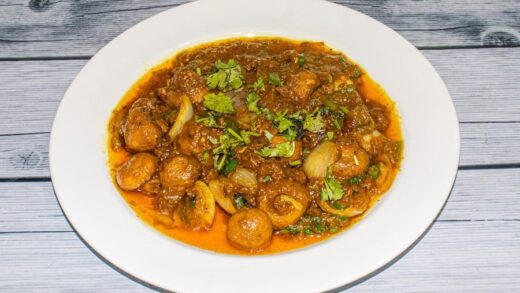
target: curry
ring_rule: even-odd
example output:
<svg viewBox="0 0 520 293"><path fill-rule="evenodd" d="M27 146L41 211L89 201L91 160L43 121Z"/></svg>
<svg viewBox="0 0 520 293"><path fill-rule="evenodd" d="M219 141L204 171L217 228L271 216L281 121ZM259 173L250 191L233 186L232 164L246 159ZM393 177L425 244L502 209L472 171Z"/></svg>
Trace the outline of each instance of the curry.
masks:
<svg viewBox="0 0 520 293"><path fill-rule="evenodd" d="M399 170L403 145L397 111L392 101L364 70L344 55L319 42L303 42L277 38L241 38L210 43L182 51L166 62L152 69L133 86L113 112L109 125L108 155L111 173L121 194L140 218L163 233L188 244L218 252L234 254L261 254L285 251L308 245L340 233L359 220L390 186Z"/></svg>

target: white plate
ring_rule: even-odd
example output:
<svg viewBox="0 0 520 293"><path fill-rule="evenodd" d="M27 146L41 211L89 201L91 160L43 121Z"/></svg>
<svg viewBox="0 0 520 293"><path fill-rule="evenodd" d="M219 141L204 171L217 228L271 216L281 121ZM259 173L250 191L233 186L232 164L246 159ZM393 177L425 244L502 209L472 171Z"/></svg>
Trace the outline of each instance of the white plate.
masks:
<svg viewBox="0 0 520 293"><path fill-rule="evenodd" d="M270 0L254 1L232 0L214 1L202 0L165 11L140 23L113 40L93 57L74 80L62 100L53 125L50 146L50 161L53 184L62 208L73 227L92 248L111 263L139 279L162 288L176 291L205 292L292 292L321 291L338 287L359 279L383 266L401 254L417 240L435 219L449 195L457 170L459 151L459 134L456 113L447 89L430 63L409 43L394 31L373 19L348 8L319 0ZM131 85L151 67L183 48L214 39L244 35L276 35L299 39L320 40L345 53L363 67L394 99L401 114L405 148L402 170L392 188L368 215L350 230L332 239L304 249L276 255L245 257L218 254L191 247L162 235L139 220L118 193L111 181L106 161L106 128L111 111Z"/></svg>

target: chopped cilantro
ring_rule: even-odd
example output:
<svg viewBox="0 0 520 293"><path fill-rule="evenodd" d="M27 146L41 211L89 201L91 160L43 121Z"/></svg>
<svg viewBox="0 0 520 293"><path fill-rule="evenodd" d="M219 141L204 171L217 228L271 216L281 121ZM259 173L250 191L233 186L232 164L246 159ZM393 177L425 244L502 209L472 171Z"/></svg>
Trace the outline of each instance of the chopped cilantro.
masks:
<svg viewBox="0 0 520 293"><path fill-rule="evenodd" d="M361 183L363 178L363 176L362 175L359 175L352 177L347 180L347 183L350 185L356 185Z"/></svg>
<svg viewBox="0 0 520 293"><path fill-rule="evenodd" d="M279 143L272 147L264 147L257 153L260 155L264 157L290 157L294 154L295 148L295 142L293 141L289 141L287 142Z"/></svg>
<svg viewBox="0 0 520 293"><path fill-rule="evenodd" d="M280 232L285 233L293 234L294 235L300 233L302 228L298 226L291 225L284 228L285 229L280 230Z"/></svg>
<svg viewBox="0 0 520 293"><path fill-rule="evenodd" d="M254 91L265 91L265 87L263 79L261 77L257 79L258 80L254 82L253 87Z"/></svg>
<svg viewBox="0 0 520 293"><path fill-rule="evenodd" d="M342 116L338 116L336 115L333 120L333 123L335 127L339 130L343 129L342 128L342 126L344 122L344 118Z"/></svg>
<svg viewBox="0 0 520 293"><path fill-rule="evenodd" d="M337 226L332 226L334 227L330 227L328 231L333 234L333 233L337 233L339 231L339 227Z"/></svg>
<svg viewBox="0 0 520 293"><path fill-rule="evenodd" d="M223 90L229 88L236 90L243 86L243 80L242 71L240 66L237 62L231 59L227 62L229 63L224 63L219 60L215 62L215 66L218 71L208 76L206 82L207 86L211 89L217 89Z"/></svg>
<svg viewBox="0 0 520 293"><path fill-rule="evenodd" d="M297 166L302 164L302 161L300 160L293 160L295 161L290 161L289 164L289 166L293 166L291 167Z"/></svg>
<svg viewBox="0 0 520 293"><path fill-rule="evenodd" d="M297 63L300 68L304 66L305 62L305 55L306 54L302 53L300 54L299 54L297 59Z"/></svg>
<svg viewBox="0 0 520 293"><path fill-rule="evenodd" d="M195 71L196 71L196 72L200 77L202 74L201 70L198 66Z"/></svg>
<svg viewBox="0 0 520 293"><path fill-rule="evenodd" d="M234 135L229 133L229 128L219 137L218 146L213 149L214 161L216 171L221 171L231 159L230 159L234 154L234 150L239 146L244 144L243 140L237 139Z"/></svg>
<svg viewBox="0 0 520 293"><path fill-rule="evenodd" d="M380 170L378 166L376 165L371 165L368 169L368 174L371 178L375 180L376 179L380 176Z"/></svg>
<svg viewBox="0 0 520 293"><path fill-rule="evenodd" d="M333 207L338 210L342 210L346 209L346 206L342 205L336 201L332 202L332 207Z"/></svg>
<svg viewBox="0 0 520 293"><path fill-rule="evenodd" d="M361 72L357 67L352 74L352 76L350 76L354 79L355 79L359 78L362 74Z"/></svg>
<svg viewBox="0 0 520 293"><path fill-rule="evenodd" d="M261 134L251 131L240 130L240 135L245 144L249 144L251 143L251 139L250 136L259 137L260 135Z"/></svg>
<svg viewBox="0 0 520 293"><path fill-rule="evenodd" d="M304 234L308 236L310 236L314 234L312 230L309 228L305 228L304 230Z"/></svg>
<svg viewBox="0 0 520 293"><path fill-rule="evenodd" d="M267 183L271 181L271 177L268 175L264 176L262 179L263 183Z"/></svg>
<svg viewBox="0 0 520 293"><path fill-rule="evenodd" d="M209 158L209 153L206 151L204 151L201 156L202 160L207 161Z"/></svg>
<svg viewBox="0 0 520 293"><path fill-rule="evenodd" d="M221 93L216 94L212 93L205 95L203 104L207 109L220 113L226 114L230 114L234 112L233 102L230 97L227 96Z"/></svg>
<svg viewBox="0 0 520 293"><path fill-rule="evenodd" d="M271 121L278 131L279 134L283 136L288 140L292 141L296 139L297 137L301 135L302 129L302 123L299 117L299 112L291 115L287 115L287 110L282 112L278 112L274 114L271 113L267 110L263 112L266 114L266 118Z"/></svg>
<svg viewBox="0 0 520 293"><path fill-rule="evenodd" d="M264 134L265 136L269 141L269 142L273 139L274 135L270 132L268 130L264 130Z"/></svg>
<svg viewBox="0 0 520 293"><path fill-rule="evenodd" d="M238 165L238 160L234 159L230 159L232 160L227 160L222 169L221 172L222 175L226 176L235 170Z"/></svg>
<svg viewBox="0 0 520 293"><path fill-rule="evenodd" d="M247 204L247 202L243 196L239 193L236 193L234 196L233 201L233 205L238 209L244 208Z"/></svg>
<svg viewBox="0 0 520 293"><path fill-rule="evenodd" d="M348 218L348 217L341 215L343 216L337 216L338 220L342 222L346 221Z"/></svg>
<svg viewBox="0 0 520 293"><path fill-rule="evenodd" d="M329 130L326 134L327 136L327 140L329 140L329 141L333 139L334 135L334 132L330 131Z"/></svg>
<svg viewBox="0 0 520 293"><path fill-rule="evenodd" d="M303 128L314 133L322 131L325 126L325 123L318 108L314 111L306 114L305 119L303 123Z"/></svg>
<svg viewBox="0 0 520 293"><path fill-rule="evenodd" d="M321 200L325 201L330 200L328 201L333 201L342 199L344 195L344 190L342 184L341 186L341 182L334 178L332 174L331 173L331 168L329 167L327 171L326 177L324 179L324 183L326 185L322 189L320 193Z"/></svg>
<svg viewBox="0 0 520 293"><path fill-rule="evenodd" d="M274 86L281 86L282 84L282 82L279 75L275 72L273 72L269 74L269 83Z"/></svg>
<svg viewBox="0 0 520 293"><path fill-rule="evenodd" d="M254 92L252 92L248 94L246 98L246 104L249 111L253 113L258 114L260 113L260 111L258 107L258 101L260 100L260 96L256 93Z"/></svg>
<svg viewBox="0 0 520 293"><path fill-rule="evenodd" d="M234 195L234 199L233 202L234 206L238 209L240 209L246 206L246 202L244 198L241 194L238 193Z"/></svg>
<svg viewBox="0 0 520 293"><path fill-rule="evenodd" d="M201 123L206 126L212 128L218 128L218 125L214 116L211 112L208 112L208 116L204 117L195 117L195 122L197 123Z"/></svg>

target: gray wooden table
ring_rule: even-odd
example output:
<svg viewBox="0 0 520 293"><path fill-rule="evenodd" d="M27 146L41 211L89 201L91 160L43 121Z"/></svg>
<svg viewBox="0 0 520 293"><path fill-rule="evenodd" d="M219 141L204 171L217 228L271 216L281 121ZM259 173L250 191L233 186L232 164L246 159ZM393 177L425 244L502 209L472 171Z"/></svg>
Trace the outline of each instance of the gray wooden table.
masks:
<svg viewBox="0 0 520 293"><path fill-rule="evenodd" d="M520 0L456 0L422 1L404 0L386 1L338 0L337 2L370 15L396 30L418 47L433 64L447 84L455 103L459 117L462 140L461 160L457 179L448 203L428 234L407 254L385 270L349 290L356 292L400 292L404 291L423 292L483 292L487 291L520 292ZM72 79L95 52L117 35L143 19L184 2L176 0L143 1L71 0L0 0L0 290L8 292L19 291L146 291L150 289L111 268L89 250L68 224L58 205L50 182L48 166L48 145L50 126L59 102Z"/></svg>

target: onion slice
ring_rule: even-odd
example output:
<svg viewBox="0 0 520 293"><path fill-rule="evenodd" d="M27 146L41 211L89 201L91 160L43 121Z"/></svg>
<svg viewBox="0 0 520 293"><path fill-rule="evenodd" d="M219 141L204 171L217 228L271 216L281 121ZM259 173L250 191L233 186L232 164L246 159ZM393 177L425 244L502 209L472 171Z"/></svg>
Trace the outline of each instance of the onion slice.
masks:
<svg viewBox="0 0 520 293"><path fill-rule="evenodd" d="M178 136L185 124L191 119L192 119L194 113L192 104L190 100L186 95L182 95L180 100L182 100L179 113L174 124L171 128L168 134L171 142L172 141Z"/></svg>

